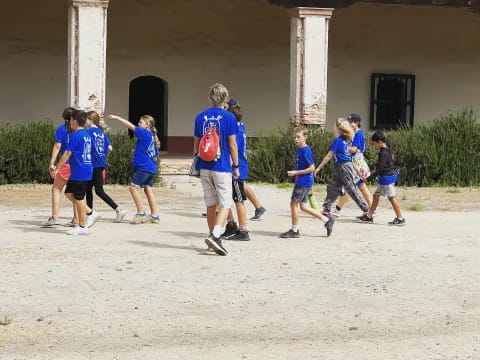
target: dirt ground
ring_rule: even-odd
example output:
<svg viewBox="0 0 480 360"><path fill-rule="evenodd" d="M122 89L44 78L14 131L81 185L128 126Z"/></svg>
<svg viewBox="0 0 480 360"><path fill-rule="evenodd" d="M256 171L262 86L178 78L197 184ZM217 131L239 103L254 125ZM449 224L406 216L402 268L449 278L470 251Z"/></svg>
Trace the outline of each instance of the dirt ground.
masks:
<svg viewBox="0 0 480 360"><path fill-rule="evenodd" d="M161 218L160 225L135 225L112 223L114 213L97 199L95 204L104 217L92 228L89 237L67 237L64 227L44 229L37 225L49 216L50 187L37 185L0 187L0 359L370 359L480 359L480 222L480 189L398 189L398 196L407 220L406 227L390 227L385 224L394 217L385 199L373 224L360 224L353 219L360 212L350 203L336 223L332 237L326 238L322 223L306 216L300 218L301 239L279 239L278 235L290 227L289 204L290 189L264 185L253 186L267 210L262 221L249 223L252 241L243 243L225 242L230 255L220 257L207 252L203 241L206 231L201 187L197 180L181 180L156 189ZM127 188L120 186L107 186L107 192L133 215L134 209ZM71 209L65 200L62 209L62 222L70 221ZM318 199L323 199L326 189L316 188ZM254 210L248 205L249 217Z"/></svg>

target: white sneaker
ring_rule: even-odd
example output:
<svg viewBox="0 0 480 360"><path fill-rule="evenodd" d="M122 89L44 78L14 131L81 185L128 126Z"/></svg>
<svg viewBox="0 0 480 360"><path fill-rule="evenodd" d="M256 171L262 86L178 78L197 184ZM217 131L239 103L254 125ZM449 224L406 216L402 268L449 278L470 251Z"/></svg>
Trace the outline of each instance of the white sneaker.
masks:
<svg viewBox="0 0 480 360"><path fill-rule="evenodd" d="M337 210L334 206L333 210L331 210L331 214L336 217L340 217L341 215L341 211Z"/></svg>
<svg viewBox="0 0 480 360"><path fill-rule="evenodd" d="M116 213L116 219L114 221L118 223L122 221L126 214L126 211L122 209L121 211L120 209L120 211Z"/></svg>
<svg viewBox="0 0 480 360"><path fill-rule="evenodd" d="M89 228L93 226L101 217L102 216L95 211L92 211L94 212L90 215L87 215L87 227Z"/></svg>
<svg viewBox="0 0 480 360"><path fill-rule="evenodd" d="M89 233L89 231L87 227L81 228L83 227L77 226L76 227L72 229L67 232L67 235L74 235L72 236L81 235L88 235Z"/></svg>

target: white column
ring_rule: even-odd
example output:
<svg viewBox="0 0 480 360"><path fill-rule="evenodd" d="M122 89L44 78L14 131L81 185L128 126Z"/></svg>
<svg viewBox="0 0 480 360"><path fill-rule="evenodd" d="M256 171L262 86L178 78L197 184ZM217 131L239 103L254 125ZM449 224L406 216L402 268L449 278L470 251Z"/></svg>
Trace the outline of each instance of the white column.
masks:
<svg viewBox="0 0 480 360"><path fill-rule="evenodd" d="M77 106L83 109L94 110L103 115L105 103L106 54L107 34L107 11L109 0L68 0L69 12L69 27L68 35L69 39L68 50L68 95L69 105Z"/></svg>
<svg viewBox="0 0 480 360"><path fill-rule="evenodd" d="M325 127L326 121L327 89L328 55L328 28L333 9L315 8L297 8L292 11L291 24L291 44L290 119L293 124L315 124Z"/></svg>

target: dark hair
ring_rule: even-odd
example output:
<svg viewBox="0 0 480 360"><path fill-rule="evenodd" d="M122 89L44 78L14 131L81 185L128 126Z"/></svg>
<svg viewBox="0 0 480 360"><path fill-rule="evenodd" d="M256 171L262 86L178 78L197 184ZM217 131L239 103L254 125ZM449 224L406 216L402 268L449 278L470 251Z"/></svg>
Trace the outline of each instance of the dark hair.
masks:
<svg viewBox="0 0 480 360"><path fill-rule="evenodd" d="M62 113L62 118L66 121L70 121L70 120L72 116L73 111L75 111L75 108L71 107L66 107Z"/></svg>
<svg viewBox="0 0 480 360"><path fill-rule="evenodd" d="M72 113L72 119L76 120L78 125L82 128L85 124L87 119L87 115L85 111L81 110L74 110Z"/></svg>
<svg viewBox="0 0 480 360"><path fill-rule="evenodd" d="M385 134L381 131L377 131L372 135L371 140L374 142L381 142L385 143L386 142L386 138Z"/></svg>

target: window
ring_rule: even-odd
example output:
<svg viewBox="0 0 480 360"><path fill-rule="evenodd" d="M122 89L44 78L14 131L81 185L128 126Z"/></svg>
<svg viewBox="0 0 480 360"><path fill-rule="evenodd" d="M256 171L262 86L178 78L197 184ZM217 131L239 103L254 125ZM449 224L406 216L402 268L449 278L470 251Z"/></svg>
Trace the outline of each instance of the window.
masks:
<svg viewBox="0 0 480 360"><path fill-rule="evenodd" d="M401 126L413 126L414 120L415 79L415 75L388 74L374 73L371 76L371 90L370 113L370 127L373 129L384 129L386 130L395 129Z"/></svg>

